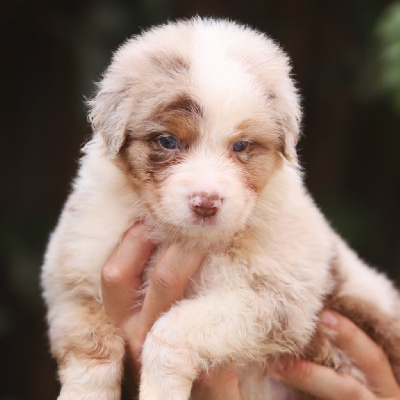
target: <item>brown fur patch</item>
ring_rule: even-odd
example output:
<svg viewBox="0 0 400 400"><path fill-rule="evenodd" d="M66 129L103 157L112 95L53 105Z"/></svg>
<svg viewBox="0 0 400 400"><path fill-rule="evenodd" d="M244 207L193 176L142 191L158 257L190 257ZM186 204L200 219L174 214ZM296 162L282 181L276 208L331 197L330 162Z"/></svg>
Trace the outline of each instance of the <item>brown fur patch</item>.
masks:
<svg viewBox="0 0 400 400"><path fill-rule="evenodd" d="M149 153L149 147L145 140L141 140L130 140L128 145L124 146L119 155L119 157L113 160L114 164L122 171L129 182L133 185L136 190L140 191L140 188L147 182L151 180L149 173L143 167L146 165Z"/></svg>
<svg viewBox="0 0 400 400"><path fill-rule="evenodd" d="M186 150L194 144L198 138L198 125L195 117L184 115L188 113L178 112L174 112L162 116L161 120L161 124L165 127L165 131L173 134L177 138L179 142L179 146L182 150Z"/></svg>
<svg viewBox="0 0 400 400"><path fill-rule="evenodd" d="M203 112L202 107L192 98L186 94L182 94L173 101L162 108L162 112L166 113L171 112L181 112L188 113L188 116L192 115L193 116L202 116Z"/></svg>
<svg viewBox="0 0 400 400"><path fill-rule="evenodd" d="M264 120L255 120L247 119L239 124L235 129L236 133L232 138L233 142L242 138L248 138L259 145L269 150L278 150L280 143L279 138L274 130L275 128L274 124L269 123Z"/></svg>
<svg viewBox="0 0 400 400"><path fill-rule="evenodd" d="M293 136L293 143L294 147L297 143L299 138L299 133L293 131L293 122L290 121L288 117L283 116L279 119L275 119L275 123L278 129L280 141L280 150L285 157L289 160L291 159L291 152L295 149L288 148L291 146L290 141L287 140L288 136Z"/></svg>
<svg viewBox="0 0 400 400"><path fill-rule="evenodd" d="M276 137L273 133L269 134L265 130L269 128L257 121L246 120L239 125L236 130L237 132L232 138L230 142L231 149L236 140L249 140L249 145L243 152L232 152L233 159L240 163L243 171L243 176L247 186L252 190L256 192L260 192L270 178L274 171L280 167L281 163L281 159L278 153L280 152L279 146L280 144Z"/></svg>
<svg viewBox="0 0 400 400"><path fill-rule="evenodd" d="M278 169L281 164L281 160L276 151L268 152L257 145L250 145L246 155L242 155L237 157L242 166L243 174L247 187L258 193L262 190L275 170Z"/></svg>
<svg viewBox="0 0 400 400"><path fill-rule="evenodd" d="M161 106L157 108L150 118L162 127L165 132L169 132L179 139L180 145L182 149L186 149L196 141L198 137L198 129L199 121L203 114L201 106L187 94L182 94L169 103Z"/></svg>
<svg viewBox="0 0 400 400"><path fill-rule="evenodd" d="M86 299L85 305L81 307L82 313L82 318L85 322L84 329L82 329L83 325L80 325L79 330L72 326L63 339L62 345L59 347L56 355L61 366L66 363L70 357L78 359L92 360L96 362L108 362L114 359L122 359L125 349L124 341L117 332L117 329L105 313L100 304L97 303L92 300Z"/></svg>
<svg viewBox="0 0 400 400"><path fill-rule="evenodd" d="M150 180L157 184L163 181L166 175L168 166L177 164L182 160L182 156L189 148L195 144L198 138L198 128L199 120L202 114L201 106L196 101L186 94L181 94L172 101L166 104L160 106L148 117L148 122L144 122L143 126L150 127L148 131L142 132L130 132L130 139L121 154L123 163L129 167L122 167L125 172L132 173L135 181L139 184ZM163 148L159 142L160 135L165 135L170 134L178 140L179 148L170 150Z"/></svg>
<svg viewBox="0 0 400 400"><path fill-rule="evenodd" d="M266 292L268 288L268 286L265 281L266 281L266 277L258 274L253 273L252 275L252 279L249 283L252 290L257 293Z"/></svg>
<svg viewBox="0 0 400 400"><path fill-rule="evenodd" d="M168 75L176 74L180 74L185 71L188 71L190 67L190 63L181 56L179 55L171 55L168 53L164 53L166 54L160 53L162 54L151 54L149 58L150 63L154 66L158 67L159 70L164 74L170 74Z"/></svg>

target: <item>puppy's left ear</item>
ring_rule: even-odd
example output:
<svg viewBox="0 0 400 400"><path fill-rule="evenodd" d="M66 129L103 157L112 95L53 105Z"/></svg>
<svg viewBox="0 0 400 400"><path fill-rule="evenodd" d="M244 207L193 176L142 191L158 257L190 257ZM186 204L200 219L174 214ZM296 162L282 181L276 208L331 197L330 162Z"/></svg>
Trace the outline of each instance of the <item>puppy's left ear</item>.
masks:
<svg viewBox="0 0 400 400"><path fill-rule="evenodd" d="M297 155L296 146L300 138L300 130L301 112L297 109L293 114L289 115L288 114L282 119L278 121L280 133L280 139L282 146L282 153L286 159L290 162L294 164L298 164L298 159Z"/></svg>
<svg viewBox="0 0 400 400"><path fill-rule="evenodd" d="M272 109L276 112L274 118L279 135L279 139L281 144L281 151L283 156L290 162L294 164L298 163L296 147L301 135L301 129L302 111L300 103L300 97L294 83L291 79L282 82L282 86L276 91L281 95L273 97Z"/></svg>
<svg viewBox="0 0 400 400"><path fill-rule="evenodd" d="M95 96L87 102L89 109L89 120L92 124L93 130L99 132L103 138L111 156L116 157L124 143L126 138L126 130L130 112L130 106L127 86L120 82L116 82L107 74L99 85L99 89Z"/></svg>

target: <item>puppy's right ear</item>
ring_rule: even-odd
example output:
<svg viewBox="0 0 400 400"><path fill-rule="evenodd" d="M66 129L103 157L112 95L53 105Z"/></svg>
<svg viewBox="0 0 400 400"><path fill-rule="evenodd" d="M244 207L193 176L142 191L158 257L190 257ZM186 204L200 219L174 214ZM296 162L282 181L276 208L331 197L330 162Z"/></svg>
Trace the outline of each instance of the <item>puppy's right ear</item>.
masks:
<svg viewBox="0 0 400 400"><path fill-rule="evenodd" d="M94 130L100 133L103 138L111 156L116 158L126 138L126 129L130 113L129 106L129 98L127 85L119 84L106 75L99 85L99 89L93 98L88 101L89 110L89 114L88 118L91 123Z"/></svg>

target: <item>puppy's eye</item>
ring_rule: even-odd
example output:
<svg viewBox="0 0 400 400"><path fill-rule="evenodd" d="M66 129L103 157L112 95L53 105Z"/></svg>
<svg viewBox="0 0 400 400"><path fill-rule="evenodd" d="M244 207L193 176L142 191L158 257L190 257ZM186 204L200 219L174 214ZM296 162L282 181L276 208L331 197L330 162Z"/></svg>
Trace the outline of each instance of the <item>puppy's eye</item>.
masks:
<svg viewBox="0 0 400 400"><path fill-rule="evenodd" d="M249 142L247 141L238 141L234 143L232 149L236 152L241 152L245 150L248 146Z"/></svg>
<svg viewBox="0 0 400 400"><path fill-rule="evenodd" d="M159 142L163 148L170 150L177 149L178 147L178 141L174 136L170 135L168 136L162 136L159 138Z"/></svg>

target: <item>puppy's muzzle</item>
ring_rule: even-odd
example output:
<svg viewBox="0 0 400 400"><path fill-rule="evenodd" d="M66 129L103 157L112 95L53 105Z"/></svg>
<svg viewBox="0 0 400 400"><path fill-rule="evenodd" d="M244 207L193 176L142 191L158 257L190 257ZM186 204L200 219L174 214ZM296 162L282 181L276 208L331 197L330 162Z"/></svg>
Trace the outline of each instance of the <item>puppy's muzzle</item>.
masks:
<svg viewBox="0 0 400 400"><path fill-rule="evenodd" d="M196 214L204 218L209 217L215 216L220 208L223 200L218 193L208 193L203 191L201 192L196 192L192 194L189 198L189 202L191 210Z"/></svg>

